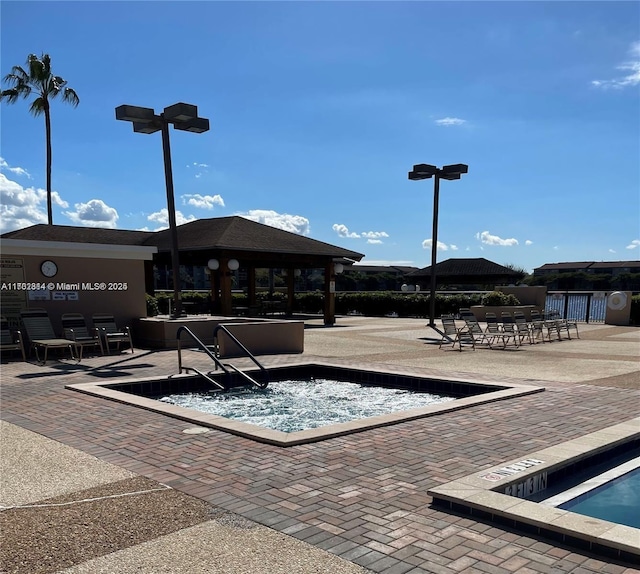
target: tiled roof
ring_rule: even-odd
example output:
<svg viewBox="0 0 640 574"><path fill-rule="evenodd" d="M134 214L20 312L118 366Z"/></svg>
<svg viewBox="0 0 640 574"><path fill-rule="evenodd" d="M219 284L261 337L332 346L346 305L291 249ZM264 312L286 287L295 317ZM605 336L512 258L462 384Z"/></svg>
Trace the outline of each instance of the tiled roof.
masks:
<svg viewBox="0 0 640 574"><path fill-rule="evenodd" d="M436 276L445 276L449 277L460 276L468 277L473 276L510 276L518 275L518 272L483 258L462 258L458 259L452 258L436 264ZM409 277L414 276L425 276L431 274L431 265L408 274Z"/></svg>
<svg viewBox="0 0 640 574"><path fill-rule="evenodd" d="M6 239L20 239L27 240L106 244L123 245L144 245L146 240L155 233L154 232L99 228L55 225L40 224L5 233L0 236Z"/></svg>
<svg viewBox="0 0 640 574"><path fill-rule="evenodd" d="M565 270L586 269L590 267L593 262L586 261L588 262L565 262L546 264L533 270L544 270L542 271L551 270Z"/></svg>
<svg viewBox="0 0 640 574"><path fill-rule="evenodd" d="M637 260L633 261L613 261L595 262L591 261L583 262L569 262L549 263L534 269L534 271L565 271L569 270L573 271L578 270L597 269L630 268L636 268L640 267L640 261Z"/></svg>
<svg viewBox="0 0 640 574"><path fill-rule="evenodd" d="M181 251L213 249L224 249L243 251L341 257L359 261L364 255L359 253L259 223L237 216L227 217L197 220L178 226L178 242ZM170 230L155 232L52 225L41 224L3 234L2 238L48 241L156 246L161 251L168 251L171 245Z"/></svg>

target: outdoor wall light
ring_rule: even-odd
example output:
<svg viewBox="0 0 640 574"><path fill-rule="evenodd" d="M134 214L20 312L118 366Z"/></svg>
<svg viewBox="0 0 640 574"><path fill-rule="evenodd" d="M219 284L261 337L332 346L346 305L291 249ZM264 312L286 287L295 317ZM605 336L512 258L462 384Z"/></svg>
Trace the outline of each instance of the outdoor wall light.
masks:
<svg viewBox="0 0 640 574"><path fill-rule="evenodd" d="M214 271L219 269L219 261L216 259L211 259L207 262L207 266L209 270L213 270Z"/></svg>
<svg viewBox="0 0 640 574"><path fill-rule="evenodd" d="M340 274L344 271L344 267L342 263L335 263L334 266L334 270L335 274Z"/></svg>
<svg viewBox="0 0 640 574"><path fill-rule="evenodd" d="M227 264L228 268L232 271L236 271L239 267L240 265L237 259L230 259Z"/></svg>
<svg viewBox="0 0 640 574"><path fill-rule="evenodd" d="M434 198L433 221L432 242L430 299L429 326L439 332L436 328L435 323L436 270L437 246L438 216L439 194L439 183L440 179L453 180L460 179L462 174L468 173L468 165L464 164L455 164L444 166L440 169L435 166L428 164L415 164L411 172L408 173L408 178L413 181L434 178Z"/></svg>
<svg viewBox="0 0 640 574"><path fill-rule="evenodd" d="M168 213L171 242L171 249L172 271L174 291L174 317L182 317L182 307L179 262L179 253L172 170L169 134L168 125L172 124L177 129L198 133L202 133L209 130L209 120L205 118L199 118L197 114L197 106L183 103L177 103L164 108L163 112L157 115L152 108L127 105L118 106L115 110L116 120L133 122L133 132L149 134L162 131L162 138Z"/></svg>

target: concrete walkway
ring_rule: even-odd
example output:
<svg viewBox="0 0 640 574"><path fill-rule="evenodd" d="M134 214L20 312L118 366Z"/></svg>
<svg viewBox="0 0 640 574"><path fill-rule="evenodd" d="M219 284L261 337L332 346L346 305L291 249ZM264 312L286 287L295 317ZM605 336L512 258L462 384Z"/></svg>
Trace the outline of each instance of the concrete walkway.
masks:
<svg viewBox="0 0 640 574"><path fill-rule="evenodd" d="M176 352L137 352L113 357L88 357L79 364L52 361L44 367L15 361L3 364L0 439L0 531L2 535L0 573L265 573L421 573L638 572L630 565L430 507L429 488L516 457L640 415L640 328L580 325L580 338L505 350L439 350L435 336L420 319L341 317L334 328L322 328L320 319L307 321L304 355L263 357L271 365L321 358L357 366L393 365L412 368L433 376L476 376L484 380L528 382L546 386L546 392L338 438L283 450L217 431L191 435L193 424L63 389L69 383L176 373ZM202 361L202 355L192 352L191 362Z"/></svg>

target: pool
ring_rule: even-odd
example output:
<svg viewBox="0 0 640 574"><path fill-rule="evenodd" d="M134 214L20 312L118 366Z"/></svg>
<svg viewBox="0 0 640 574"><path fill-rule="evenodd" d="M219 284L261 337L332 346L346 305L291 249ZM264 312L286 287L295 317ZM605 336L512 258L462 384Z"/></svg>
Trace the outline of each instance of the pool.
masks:
<svg viewBox="0 0 640 574"><path fill-rule="evenodd" d="M480 520L503 525L605 556L617 558L635 564L640 560L640 528L623 522L616 513L608 512L602 516L580 513L577 507L587 499L578 497L591 491L596 494L595 484L602 486L603 477L624 476L638 464L632 460L640 456L640 418L636 418L533 453L428 490L435 506L472 516ZM637 491L628 501L632 506L620 510L623 516L638 515L637 506L638 496ZM638 478L633 475L631 484L621 481L617 485L627 491L638 487L632 485ZM608 494L604 494L597 505L607 506ZM573 507L558 506L571 501L576 502ZM606 493L609 487L605 487L599 493Z"/></svg>
<svg viewBox="0 0 640 574"><path fill-rule="evenodd" d="M552 506L590 517L597 518L640 529L640 456L595 476L551 498L544 500L541 504Z"/></svg>
<svg viewBox="0 0 640 574"><path fill-rule="evenodd" d="M417 408L426 407L455 400L453 396L394 388L367 386L331 379L314 379L290 380L271 382L266 389L249 388L234 392L213 391L170 394L159 398L163 402L287 433L311 429Z"/></svg>
<svg viewBox="0 0 640 574"><path fill-rule="evenodd" d="M357 418L343 422L328 421L322 426L300 430L283 431L206 412L202 412L177 404L172 404L157 399L174 394L212 394L212 384L199 375L185 374L163 377L65 385L68 389L123 403L182 420L201 427L212 428L260 442L286 447L320 441L427 417L444 415L448 412L472 407L476 405L542 392L544 387L512 383L491 383L458 377L454 379L443 377L433 378L419 368L402 369L378 367L374 370L351 367L347 364L336 364L321 362L301 363L272 367L268 371L272 390L276 383L291 380L327 379L349 384L361 394L377 394L381 388L394 391L412 391L411 399L400 406L400 410L383 414L361 413ZM431 394L452 399L421 404L415 403L415 396ZM230 372L227 387L240 389L245 386L246 379ZM259 369L246 369L246 373L259 379Z"/></svg>

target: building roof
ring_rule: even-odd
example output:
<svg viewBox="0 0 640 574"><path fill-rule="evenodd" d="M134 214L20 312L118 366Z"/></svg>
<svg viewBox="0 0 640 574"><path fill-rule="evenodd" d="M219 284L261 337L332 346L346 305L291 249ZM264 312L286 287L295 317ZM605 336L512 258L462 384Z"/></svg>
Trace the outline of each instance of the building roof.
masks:
<svg viewBox="0 0 640 574"><path fill-rule="evenodd" d="M155 232L100 228L57 225L38 224L21 229L4 233L0 236L4 239L18 239L44 241L108 244L127 245L145 245L145 241Z"/></svg>
<svg viewBox="0 0 640 574"><path fill-rule="evenodd" d="M364 255L359 253L246 219L239 216L226 217L197 220L178 226L178 239L180 251L193 251L222 249L237 251L305 255L360 260ZM156 232L39 224L22 229L2 234L1 238L65 242L155 246L160 251L169 251L171 246L171 238L169 229Z"/></svg>
<svg viewBox="0 0 640 574"><path fill-rule="evenodd" d="M452 258L436 264L435 274L439 277L462 277L469 278L473 277L500 276L510 277L522 275L518 272L483 258ZM408 274L408 277L431 276L431 266L417 270Z"/></svg>
<svg viewBox="0 0 640 574"><path fill-rule="evenodd" d="M417 270L417 267L405 266L390 266L368 265L357 264L350 267L347 271L369 273L385 273L406 274Z"/></svg>
<svg viewBox="0 0 640 574"><path fill-rule="evenodd" d="M640 261L636 260L628 260L626 261L612 261L596 262L592 261L582 262L570 262L548 263L534 269L534 273L537 271L556 271L554 272L594 269L634 268L640 267Z"/></svg>
<svg viewBox="0 0 640 574"><path fill-rule="evenodd" d="M178 239L181 250L206 250L210 248L269 253L280 253L336 257L358 260L365 256L359 253L253 221L239 216L226 217L197 220L178 226ZM168 229L155 233L146 241L146 245L155 245L160 250L169 250L171 240L170 231Z"/></svg>

